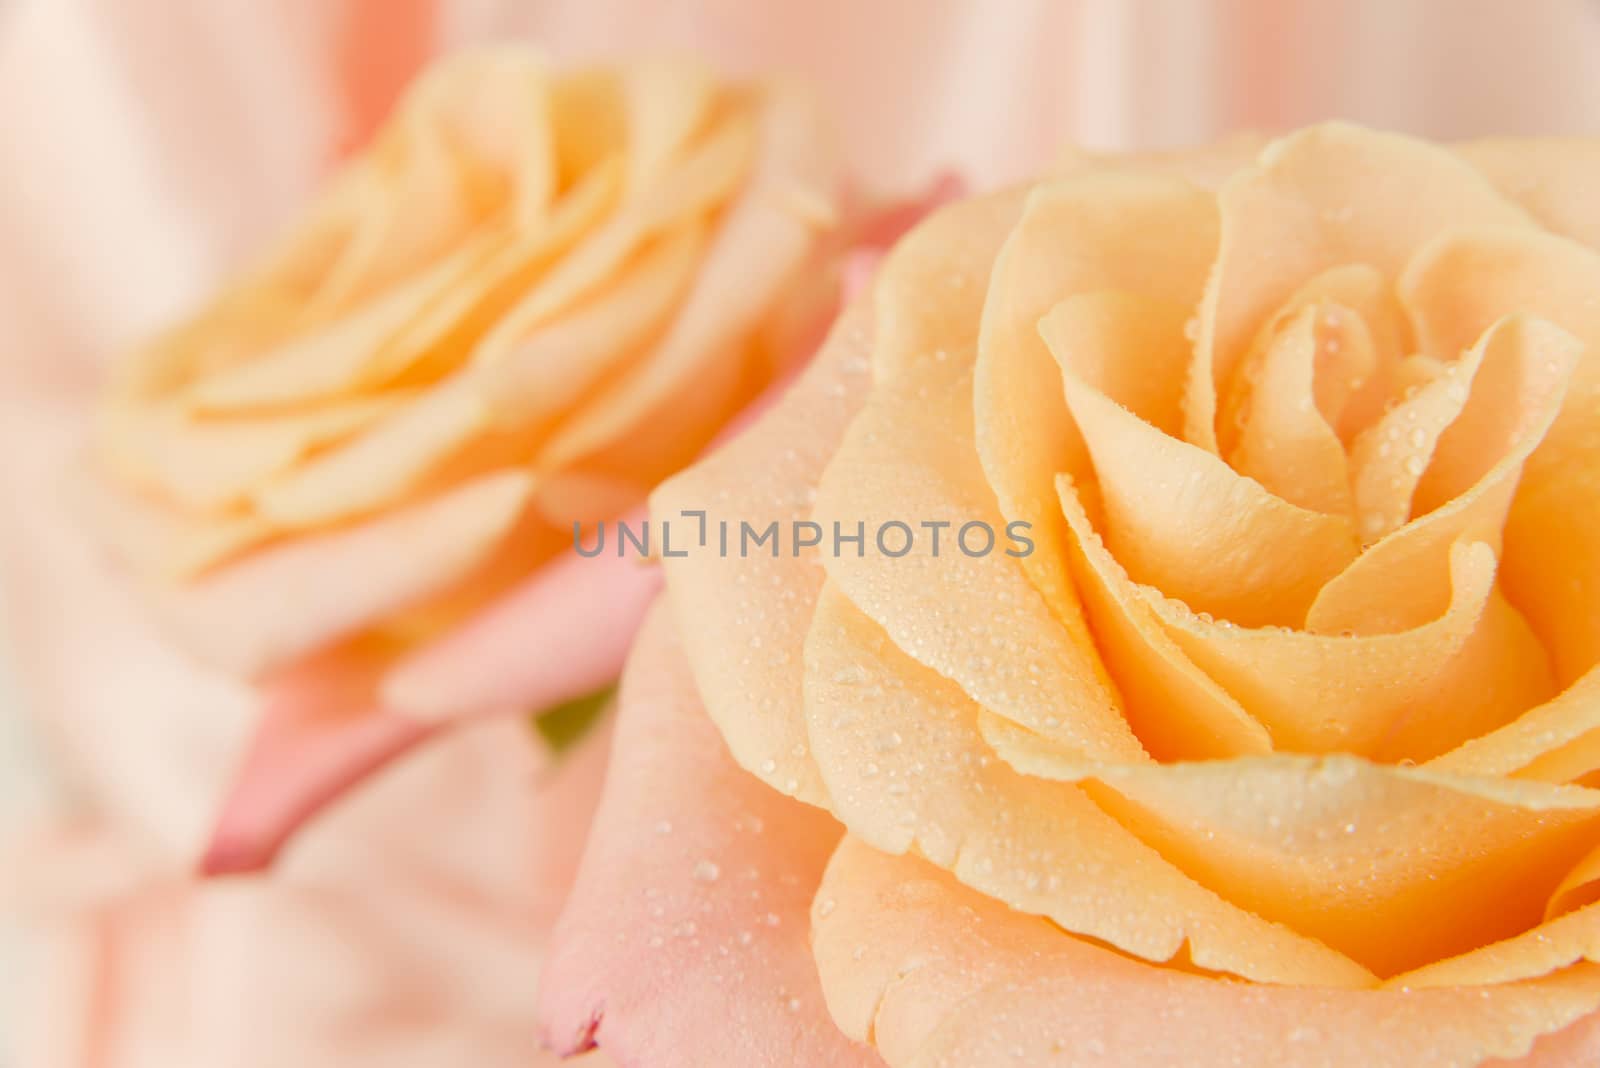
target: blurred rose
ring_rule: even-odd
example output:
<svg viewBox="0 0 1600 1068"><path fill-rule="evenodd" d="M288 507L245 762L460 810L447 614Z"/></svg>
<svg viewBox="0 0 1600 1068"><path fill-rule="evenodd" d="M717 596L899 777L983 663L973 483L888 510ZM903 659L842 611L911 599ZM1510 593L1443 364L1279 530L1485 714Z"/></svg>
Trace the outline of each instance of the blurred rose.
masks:
<svg viewBox="0 0 1600 1068"><path fill-rule="evenodd" d="M459 713L541 711L611 684L656 578L635 560L583 560L566 551L574 525L622 516L655 482L687 461L797 354L790 326L802 308L778 297L804 264L821 265L823 235L834 227L836 179L816 117L802 93L783 85L728 85L695 65L645 63L614 69L556 73L525 51L505 50L452 59L422 78L364 154L350 163L280 248L188 320L144 345L120 369L103 402L83 503L92 523L168 630L202 660L268 684L268 716L219 825L208 868L230 871L263 863L293 826L358 778Z"/></svg>
<svg viewBox="0 0 1600 1068"><path fill-rule="evenodd" d="M6 615L34 730L62 792L57 816L4 857L17 872L0 905L29 924L28 1007L4 1038L26 1041L21 1065L538 1063L531 1003L547 928L563 898L599 782L609 731L591 730L573 752L551 753L518 718L471 726L418 756L330 816L266 880L197 881L192 861L209 840L213 869L262 865L290 829L349 782L459 713L541 708L614 679L636 617L659 580L635 561L554 559L447 628L395 665L411 641L352 640L273 672L263 694L229 672L196 665L150 627L149 607L171 588L150 574L139 605L73 516L63 477L84 437L85 393L103 345L213 274L246 214L279 215L325 146L366 125L383 87L357 77L330 115L309 103L324 86L265 16L242 54L219 70L148 63L162 34L135 19L124 36L76 6L34 6L9 25L0 74L26 97L50 102L0 129L34 163L4 202L8 244L6 297L20 303L0 372L0 484L9 500L30 502L0 524ZM917 210L862 211L821 249L804 185L758 181L776 126L753 113L800 103L786 91L712 87L713 104L690 138L744 121L750 150L735 194L700 212L701 254L661 336L697 336L738 372L716 417L695 418L714 390L651 421L715 433L723 416L812 348L846 264L845 246L889 241ZM177 426L175 396L135 388L104 407L103 443L146 448ZM781 272L785 235L810 247L804 280L733 341L726 325ZM255 433L285 411L198 419L206 443L262 445ZM150 515L148 489L109 474L97 468L111 502ZM435 563L381 539L355 542L354 558L372 578L370 548L411 565ZM477 196L496 192L494 176L469 167L444 185ZM111 104L131 98L148 109L134 129L110 129ZM628 194L616 163L603 228L615 233ZM734 296L704 295L719 263L739 276ZM438 124L419 133L421 150L462 147ZM356 399L401 401L424 394L361 384ZM569 502L609 487L603 473L571 480ZM343 191L382 175L372 156L354 164ZM204 12L161 29L206 39ZM652 238L622 254L628 264L660 261ZM96 277L113 281L86 316L80 299ZM579 78L604 103L618 87L594 73ZM602 391L615 417L629 391L610 378ZM52 193L84 195L84 212L61 213ZM345 560L323 558L323 578L346 579ZM631 276L621 269L578 305ZM391 210L373 181L371 211ZM759 246L761 263L746 271L741 257ZM285 326L246 315L250 330ZM318 541L289 531L273 544ZM386 144L409 144L405 121ZM232 110L247 87L254 110ZM638 470L670 455L663 445ZM406 226L418 212L392 212Z"/></svg>
<svg viewBox="0 0 1600 1068"><path fill-rule="evenodd" d="M945 209L902 241L796 389L733 447L667 482L652 498L658 518L705 505L743 524L815 520L824 548L797 555L695 553L666 561L672 613L649 624L629 666L612 775L554 951L544 1005L552 1042L658 1065L699 1063L709 1052L662 1037L661 1017L740 1019L750 1032L717 1048L734 1063L779 1064L801 1043L808 1063L869 1063L908 1064L1379 1064L1590 1063L1600 1049L1600 748L1596 748L1600 493L1600 147L1582 142L1485 142L1450 149L1339 124L1274 141L1252 159L1238 144L1198 157L1081 160L1055 179ZM874 537L895 522L910 526L917 548L897 555ZM602 920L623 924L615 954L589 952ZM865 547L829 539L864 528Z"/></svg>
<svg viewBox="0 0 1600 1068"><path fill-rule="evenodd" d="M700 68L650 65L572 74L553 73L529 55L511 51L452 60L425 76L365 154L348 166L282 247L193 317L139 349L106 397L96 451L95 527L150 591L151 599L192 650L228 670L255 677L347 636L402 650L442 629L556 554L571 536L571 522L615 517L690 456L773 374L778 355L761 344L778 293L832 221L833 178L811 112L792 91L723 85Z"/></svg>

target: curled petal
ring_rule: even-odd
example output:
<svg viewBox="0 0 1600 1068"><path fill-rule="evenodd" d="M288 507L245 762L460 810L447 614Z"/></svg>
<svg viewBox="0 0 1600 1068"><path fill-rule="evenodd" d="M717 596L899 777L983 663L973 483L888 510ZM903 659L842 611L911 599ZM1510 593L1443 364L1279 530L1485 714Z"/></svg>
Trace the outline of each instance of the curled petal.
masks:
<svg viewBox="0 0 1600 1068"><path fill-rule="evenodd" d="M984 898L913 857L888 857L847 837L830 862L817 898L815 952L829 1007L845 1032L874 1042L891 1067L936 1068L1009 1063L1050 1066L1114 1063L1125 1068L1157 1068L1177 1064L1216 1068L1240 1064L1369 1065L1373 1068L1439 1068L1535 1054L1529 1065L1569 1063L1547 1058L1550 1050L1593 1047L1592 1015L1600 1005L1600 968L1585 964L1534 980L1486 988L1364 991L1243 984L1135 961Z"/></svg>
<svg viewBox="0 0 1600 1068"><path fill-rule="evenodd" d="M1056 472L1087 473L1082 441L1059 393L1043 385L1052 379L1052 354L1094 381L1102 371L1120 384L1132 377L1116 369L1139 367L1144 389L1178 388L1184 375L1176 361L1188 355L1179 317L1177 346L1162 341L1131 361L1122 345L1100 357L1096 344L1112 340L1126 345L1148 340L1153 324L1107 337L1103 329L1081 337L1073 322L1056 322L1049 350L1040 335L1041 321L1058 304L1090 291L1119 290L1163 308L1191 308L1197 301L1217 245L1215 199L1176 177L1095 169L1038 187L1027 195L1022 211L996 251L981 250L993 263L992 272L962 263L954 251L971 258L979 229L970 222L944 239L950 250L931 262L926 250L919 254L931 274L989 275L987 289L973 286L953 300L937 288L906 290L922 316L949 324L936 342L941 350L957 347L982 318L972 390L976 449L1005 519L1030 522L1038 547L1021 564L1068 630L1083 635L1082 615L1063 567L1063 531L1052 488ZM984 295L980 314L968 311L972 297Z"/></svg>
<svg viewBox="0 0 1600 1068"><path fill-rule="evenodd" d="M1517 317L1496 323L1457 363L1388 414L1355 442L1355 497L1366 535L1387 532L1320 591L1307 614L1306 629L1321 633L1387 633L1418 626L1443 611L1449 602L1448 547L1464 537L1501 549L1501 531L1526 461L1543 440L1558 415L1580 348L1571 336L1546 322ZM1426 514L1406 522L1412 511Z"/></svg>
<svg viewBox="0 0 1600 1068"><path fill-rule="evenodd" d="M333 653L301 666L269 687L264 696L260 718L241 765L215 818L210 839L200 863L200 874L211 876L242 874L263 869L301 826L355 784L424 740L432 732L429 726L379 709L373 687L382 667L351 653Z"/></svg>
<svg viewBox="0 0 1600 1068"><path fill-rule="evenodd" d="M1194 607L1241 625L1298 625L1320 586L1356 558L1359 548L1350 519L1302 509L1268 492L1260 483L1239 474L1210 452L1161 433L1076 375L1063 371L1067 401L1087 443L1097 477L1107 544L1132 577Z"/></svg>
<svg viewBox="0 0 1600 1068"><path fill-rule="evenodd" d="M1447 228L1476 223L1531 228L1531 218L1469 166L1446 151L1412 139L1329 122L1276 141L1264 151L1257 165L1233 176L1217 193L1223 225L1217 262L1201 308L1200 327L1186 405L1187 439L1215 449L1216 390L1244 355L1255 330L1307 280L1335 266L1367 263L1388 279L1396 277L1416 250Z"/></svg>
<svg viewBox="0 0 1600 1068"><path fill-rule="evenodd" d="M1194 763L1082 770L997 716L981 722L985 737L1001 756L1024 774L1075 782L1137 836L1187 873L1231 902L1325 942L1386 977L1536 927L1600 825L1600 792L1538 783L1459 778L1428 770L1380 765L1345 756L1313 757L1279 754Z"/></svg>
<svg viewBox="0 0 1600 1068"><path fill-rule="evenodd" d="M1585 345L1559 416L1526 466L1505 531L1505 589L1552 654L1558 679L1568 684L1600 661L1600 616L1591 609L1600 593L1600 540L1591 535L1600 525L1600 492L1595 481L1600 470L1600 434L1595 430L1600 404L1600 304L1593 295L1600 290L1600 255L1572 241L1550 235L1497 228L1473 228L1447 234L1418 253L1400 284L1402 298L1423 336L1441 352L1476 336L1506 314L1536 315L1562 327Z"/></svg>
<svg viewBox="0 0 1600 1068"><path fill-rule="evenodd" d="M979 707L952 682L911 659L831 585L823 590L806 648L806 702L812 747L828 788L833 810L853 835L886 852L917 852L980 892L1148 960L1169 961L1185 947L1199 966L1263 981L1360 987L1377 982L1367 969L1323 944L1237 907L1193 880L1127 831L1076 786L1024 776L996 758L978 730ZM1148 907L1128 909L1128 893L1137 893Z"/></svg>

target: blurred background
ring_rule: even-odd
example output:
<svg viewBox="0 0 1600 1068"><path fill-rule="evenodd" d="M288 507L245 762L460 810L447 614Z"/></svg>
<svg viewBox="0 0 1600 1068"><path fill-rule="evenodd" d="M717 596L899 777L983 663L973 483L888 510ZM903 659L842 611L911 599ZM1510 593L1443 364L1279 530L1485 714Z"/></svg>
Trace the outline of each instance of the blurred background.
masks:
<svg viewBox="0 0 1600 1068"><path fill-rule="evenodd" d="M1271 132L1334 116L1449 140L1491 134L1600 134L1600 2L1593 0L654 0L2 0L0 21L0 397L22 406L81 403L115 353L201 296L300 207L326 170L372 129L408 78L434 54L508 40L532 42L563 63L660 51L703 54L731 73L785 71L814 83L835 118L850 171L878 192L904 191L953 166L979 189L1017 179L1051 162L1068 143L1108 152L1199 143L1242 128ZM128 611L103 618L54 577L54 534L28 522L41 501L11 437L0 444L0 844L49 806L101 807L150 832L151 850L178 871L247 724L245 712L148 707L112 653L151 640ZM29 969L12 956L0 963L0 1007L32 982ZM98 689L62 673L105 674ZM95 704L119 684L118 708ZM3 880L26 874L5 864Z"/></svg>

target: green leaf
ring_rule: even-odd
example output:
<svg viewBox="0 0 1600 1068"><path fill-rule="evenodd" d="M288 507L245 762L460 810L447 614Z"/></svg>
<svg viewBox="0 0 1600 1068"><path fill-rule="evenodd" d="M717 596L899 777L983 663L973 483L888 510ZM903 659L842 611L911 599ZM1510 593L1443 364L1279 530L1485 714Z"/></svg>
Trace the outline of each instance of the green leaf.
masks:
<svg viewBox="0 0 1600 1068"><path fill-rule="evenodd" d="M579 697L534 714L531 718L532 727L556 755L561 755L581 741L598 721L618 688L615 683L586 696Z"/></svg>

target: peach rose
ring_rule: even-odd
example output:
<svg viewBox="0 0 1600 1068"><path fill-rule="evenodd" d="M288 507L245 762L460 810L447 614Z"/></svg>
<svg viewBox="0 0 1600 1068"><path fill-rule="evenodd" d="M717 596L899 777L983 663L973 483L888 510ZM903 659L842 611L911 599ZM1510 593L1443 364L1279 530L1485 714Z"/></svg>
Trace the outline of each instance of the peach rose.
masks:
<svg viewBox="0 0 1600 1068"><path fill-rule="evenodd" d="M142 347L120 369L102 404L83 503L92 525L169 632L200 659L279 693L222 818L208 868L228 871L262 864L292 827L363 774L421 740L443 720L466 712L539 711L609 686L657 579L635 561L583 560L568 551L574 526L624 515L664 476L682 466L801 352L792 333L820 301L784 299L835 229L837 178L818 119L805 95L783 84L727 84L696 65L655 63L565 73L518 49L448 59L419 80L367 150L343 169L307 217L274 252L190 318Z"/></svg>
<svg viewBox="0 0 1600 1068"><path fill-rule="evenodd" d="M944 209L902 241L796 389L737 444L671 480L652 498L658 523L700 508L732 524L780 525L778 553L698 552L666 561L671 612L648 623L625 677L613 770L545 980L548 1036L569 1051L597 1043L628 1063L976 1065L1587 1064L1600 1057L1600 539L1600 146L1575 142L1493 142L1446 148L1335 123L1295 133L1255 153L1079 161L1047 181ZM892 553L874 533L909 526L913 551ZM813 521L822 545L791 551L791 529ZM686 1047L680 1018L718 1021Z"/></svg>

